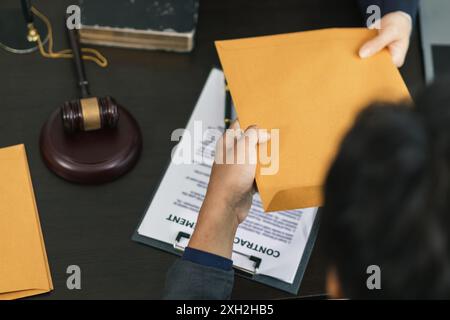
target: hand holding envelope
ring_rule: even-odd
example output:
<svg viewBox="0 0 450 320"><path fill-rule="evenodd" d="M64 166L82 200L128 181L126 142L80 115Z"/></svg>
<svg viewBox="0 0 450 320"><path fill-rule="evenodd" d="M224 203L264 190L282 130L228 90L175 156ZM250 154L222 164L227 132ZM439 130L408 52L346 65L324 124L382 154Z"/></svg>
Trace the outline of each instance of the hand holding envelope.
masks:
<svg viewBox="0 0 450 320"><path fill-rule="evenodd" d="M272 175L262 175L258 169L256 180L265 211L275 211L320 206L322 202L322 185L327 171L343 136L361 110L373 101L393 102L410 98L409 92L391 58L389 52L385 50L369 59L360 59L358 52L359 48L376 34L376 30L356 29L331 29L226 41L217 41L216 45L241 125L247 127L254 124L261 128L279 129L279 171Z"/></svg>

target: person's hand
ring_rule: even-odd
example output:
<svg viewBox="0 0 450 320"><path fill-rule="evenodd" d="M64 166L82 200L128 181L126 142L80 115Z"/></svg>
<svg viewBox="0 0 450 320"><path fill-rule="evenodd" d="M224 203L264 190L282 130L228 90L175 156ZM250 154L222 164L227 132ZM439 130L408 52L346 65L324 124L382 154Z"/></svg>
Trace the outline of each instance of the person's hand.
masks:
<svg viewBox="0 0 450 320"><path fill-rule="evenodd" d="M363 45L359 52L360 58L367 58L372 56L385 48L388 48L391 54L393 62L397 67L401 67L404 63L409 46L412 29L412 20L409 15L400 11L387 14L383 16L380 22L381 28L378 35Z"/></svg>
<svg viewBox="0 0 450 320"><path fill-rule="evenodd" d="M195 230L189 243L189 247L208 252L225 257L231 258L234 237L238 226L247 216L251 205L254 192L254 183L257 160L257 144L268 142L269 138L267 131L261 130L254 126L249 127L244 133L239 128L237 121L218 142L216 149L216 159L213 166L206 196L200 211Z"/></svg>
<svg viewBox="0 0 450 320"><path fill-rule="evenodd" d="M244 133L241 129L238 121L235 121L230 128L220 139L217 144L215 160L208 188L207 199L220 197L229 207L231 216L235 220L235 224L240 224L246 217L250 208L254 191L254 183L257 160L257 145L268 142L269 137L267 131L259 129L255 126L250 126Z"/></svg>

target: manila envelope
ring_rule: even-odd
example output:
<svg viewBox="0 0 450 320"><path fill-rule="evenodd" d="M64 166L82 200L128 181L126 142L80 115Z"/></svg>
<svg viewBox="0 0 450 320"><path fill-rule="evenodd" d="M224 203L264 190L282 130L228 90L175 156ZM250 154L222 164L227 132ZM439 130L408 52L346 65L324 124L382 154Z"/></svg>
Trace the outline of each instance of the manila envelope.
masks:
<svg viewBox="0 0 450 320"><path fill-rule="evenodd" d="M359 28L330 29L233 40L217 41L216 46L242 129L254 124L263 129L279 129L279 166L275 174L261 174L261 170L257 170L256 180L265 211L275 211L320 206L323 202L322 187L329 167L339 147L341 140L354 121L357 114L372 101L397 102L404 99L411 99L407 88L398 70L393 64L389 52L385 50L371 58L361 59L358 55L359 48L368 40L375 36L377 31ZM269 143L272 159L276 159L271 148L273 141ZM259 163L259 169L269 164ZM272 164L271 172L277 166Z"/></svg>
<svg viewBox="0 0 450 320"><path fill-rule="evenodd" d="M41 228L30 175L24 145L20 145L11 147L0 149L0 300L8 299L14 299L44 293L53 289Z"/></svg>

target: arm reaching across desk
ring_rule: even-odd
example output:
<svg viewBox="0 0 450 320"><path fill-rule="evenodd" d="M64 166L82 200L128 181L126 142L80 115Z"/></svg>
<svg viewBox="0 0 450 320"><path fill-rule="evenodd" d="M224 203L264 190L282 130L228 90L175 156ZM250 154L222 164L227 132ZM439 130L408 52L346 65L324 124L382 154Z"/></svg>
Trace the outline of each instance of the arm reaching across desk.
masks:
<svg viewBox="0 0 450 320"><path fill-rule="evenodd" d="M234 276L231 259L233 248L233 243L239 224L245 220L252 204L256 166L257 145L268 141L269 137L263 130L259 130L253 126L242 132L239 127L239 123L235 122L227 133L218 142L216 150L216 160L213 167L207 193L201 209L195 230L182 258L173 265L167 276L165 299L230 299ZM245 162L241 164L233 164L228 162L230 153L245 151ZM239 159L237 155L233 160Z"/></svg>
<svg viewBox="0 0 450 320"><path fill-rule="evenodd" d="M170 272L165 297L185 297L180 291L184 287L214 282L206 272L193 273L186 261L228 272L227 278L233 281L231 266L240 270L243 277L294 294L298 292L316 237L318 224L317 208L311 208L279 211L273 214L265 214L259 192L252 197L256 161L246 162L244 156L235 160L243 165L221 164L225 155L235 155L229 149L233 146L245 146L250 150L256 151L255 145L268 139L268 133L259 131L255 128L243 136L239 130L239 137L231 136L227 141L232 142L225 148L216 149L217 142L222 139L224 127L223 111L225 104L225 83L223 73L213 68L185 129L177 130L171 138L179 142L173 150L171 163L165 173L139 226L133 236L133 240L176 254L184 251L183 260ZM189 242L197 225L200 210L202 213L201 226L197 231L204 229L201 233L197 232L188 248ZM216 229L218 234L211 234L212 241L206 240L211 250L203 243L206 233ZM258 150L258 156L263 158L270 144L262 144ZM217 240L231 237L234 232L232 255L229 259L231 242ZM271 131L270 147L278 138L277 133ZM254 159L254 155L249 152L248 159ZM211 182L211 171L214 165L213 177ZM185 267L190 270L180 274ZM246 155L245 151L236 155ZM237 230L235 225L241 221ZM220 278L223 285L227 282ZM196 291L201 294L203 288ZM250 199L253 201L248 209ZM195 297L191 294L186 297Z"/></svg>

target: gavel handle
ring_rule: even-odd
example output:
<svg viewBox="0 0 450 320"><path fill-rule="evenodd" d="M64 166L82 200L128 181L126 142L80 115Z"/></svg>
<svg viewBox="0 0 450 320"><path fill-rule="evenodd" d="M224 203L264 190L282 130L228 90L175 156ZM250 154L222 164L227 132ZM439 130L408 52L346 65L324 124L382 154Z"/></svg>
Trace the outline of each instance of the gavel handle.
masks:
<svg viewBox="0 0 450 320"><path fill-rule="evenodd" d="M77 29L73 28L74 29L67 29L68 33L68 37L73 54L73 60L75 64L76 71L78 79L78 85L80 89L81 98L86 98L90 96L89 82L87 81L84 64L82 57L82 53L80 48L79 39L79 34Z"/></svg>

